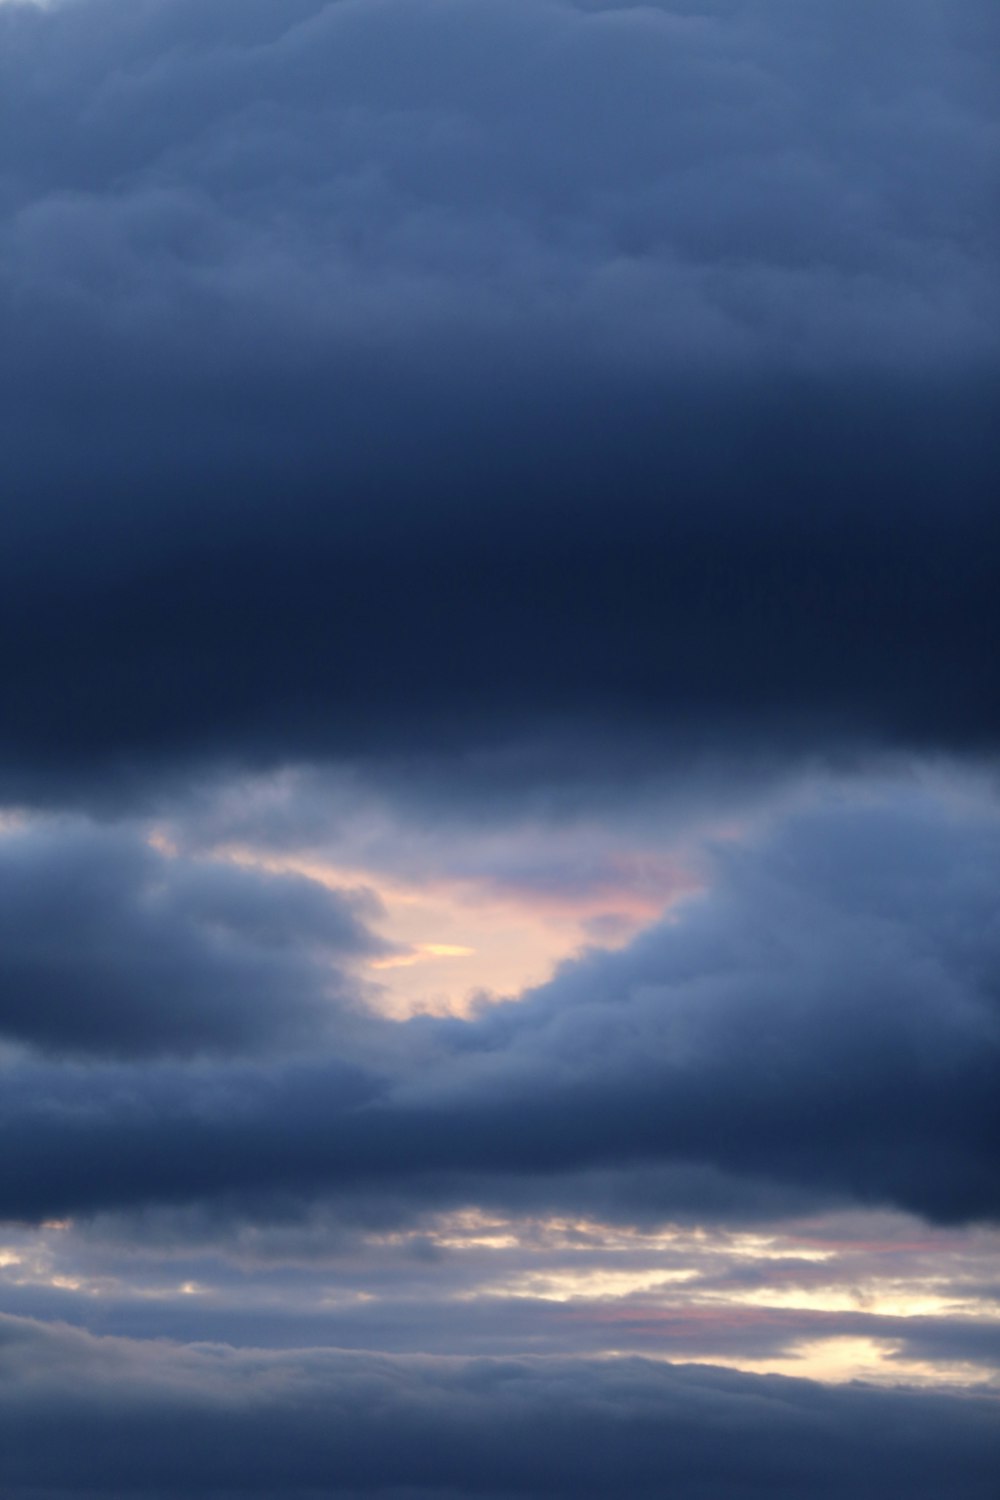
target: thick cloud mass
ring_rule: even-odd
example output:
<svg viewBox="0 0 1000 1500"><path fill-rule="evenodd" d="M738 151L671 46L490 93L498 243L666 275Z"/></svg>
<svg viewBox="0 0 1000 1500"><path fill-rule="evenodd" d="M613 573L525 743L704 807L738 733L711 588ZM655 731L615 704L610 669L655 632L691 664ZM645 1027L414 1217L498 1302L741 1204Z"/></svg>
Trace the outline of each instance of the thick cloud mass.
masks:
<svg viewBox="0 0 1000 1500"><path fill-rule="evenodd" d="M949 809L915 794L874 806L834 804L798 814L745 846L719 847L711 890L620 953L588 955L521 1000L465 1019L372 1024L364 1053L272 1067L146 1068L139 1091L129 1068L20 1067L9 1072L0 1109L4 1129L22 1148L0 1162L0 1209L8 1217L43 1218L146 1202L257 1204L331 1198L346 1213L411 1213L432 1205L491 1202L611 1207L635 1215L782 1213L824 1200L890 1204L948 1222L1000 1217L1000 1142L997 888L1000 842L996 818Z"/></svg>
<svg viewBox="0 0 1000 1500"><path fill-rule="evenodd" d="M0 837L0 1038L28 1043L45 1051L120 1056L241 1050L308 1041L313 1044L357 1005L362 988L356 979L334 966L387 951L387 945L367 929L364 918L378 914L378 901L366 891L335 894L304 878L271 876L233 866L166 857L131 834L101 832L85 825L57 823Z"/></svg>
<svg viewBox="0 0 1000 1500"><path fill-rule="evenodd" d="M1000 1433L996 1400L847 1388L837 1391L803 1382L633 1361L603 1362L394 1360L317 1351L288 1355L100 1339L8 1318L0 1325L0 1378L6 1494L16 1500L42 1493L55 1500L81 1493L150 1496L280 1494L294 1500L320 1494L342 1500L362 1495L454 1500L478 1494L519 1500L616 1494L684 1500L744 1500L781 1493L877 1500L897 1491L918 1500L992 1500Z"/></svg>
<svg viewBox="0 0 1000 1500"><path fill-rule="evenodd" d="M751 1377L750 1369L977 1386L996 1370L1000 1130L1000 825L991 770L1000 742L996 689L1000 326L996 197L1000 10L987 0L0 0L0 1141L0 1488L4 1500L473 1500L775 1500L993 1500L1000 1463L997 1400ZM746 1373L661 1363L666 1357L740 1363ZM620 948L574 951L583 933Z"/></svg>
<svg viewBox="0 0 1000 1500"><path fill-rule="evenodd" d="M1000 724L983 668L1000 628L992 565L1000 539L993 501L998 306L992 188L998 124L990 71L996 10L975 0L792 4L583 5L543 0L304 0L281 4L86 1L49 10L0 7L2 90L10 121L0 156L4 451L8 474L0 569L4 704L0 756L8 788L46 796L86 769L134 769L206 753L244 761L454 750L598 724L610 741L643 731L663 756L743 737L760 751L855 740L992 746Z"/></svg>

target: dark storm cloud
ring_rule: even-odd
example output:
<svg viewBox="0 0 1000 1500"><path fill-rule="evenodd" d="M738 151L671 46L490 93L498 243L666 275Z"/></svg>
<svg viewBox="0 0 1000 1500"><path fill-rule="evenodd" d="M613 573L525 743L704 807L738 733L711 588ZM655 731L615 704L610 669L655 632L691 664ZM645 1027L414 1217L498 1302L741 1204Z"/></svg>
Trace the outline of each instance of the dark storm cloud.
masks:
<svg viewBox="0 0 1000 1500"><path fill-rule="evenodd" d="M14 1500L41 1493L54 1500L98 1490L108 1496L242 1495L413 1496L415 1500L456 1500L473 1494L526 1499L619 1493L690 1500L745 1500L778 1492L873 1500L898 1491L914 1497L986 1500L994 1494L1000 1423L996 1399L842 1387L629 1360L612 1362L406 1360L310 1351L286 1355L96 1339L67 1330L6 1318L0 1325L0 1372L6 1493Z"/></svg>
<svg viewBox="0 0 1000 1500"><path fill-rule="evenodd" d="M129 770L205 753L245 761L465 749L597 724L648 737L659 755L742 738L762 750L861 738L964 746L995 742L1000 724L985 673L1000 626L992 564L1000 539L991 493L997 365L992 177L998 127L989 64L996 12L971 0L849 5L657 5L361 0L275 4L87 1L46 11L0 6L6 130L0 159L5 489L0 595L4 697L0 750L9 788L55 794L86 766Z"/></svg>
<svg viewBox="0 0 1000 1500"><path fill-rule="evenodd" d="M390 950L366 925L379 911L378 899L366 891L332 892L307 879L165 856L135 834L57 821L0 836L0 1039L24 1043L48 1052L120 1056L254 1050L266 1045L317 1043L337 1020L343 1031L362 997L362 984L350 971L351 962Z"/></svg>
<svg viewBox="0 0 1000 1500"><path fill-rule="evenodd" d="M240 1066L77 1069L25 1064L8 1070L0 1107L3 1129L20 1147L0 1160L0 1208L7 1217L41 1218L147 1202L215 1202L223 1212L270 1213L272 1204L330 1197L347 1217L401 1218L437 1204L488 1203L656 1216L781 1214L826 1200L895 1205L947 1223L1000 1216L1000 1142L997 890L1000 830L984 809L949 809L913 794L870 806L834 802L796 815L746 846L720 847L711 891L621 952L588 955L518 1002L485 1009L474 1019L370 1023L365 1053L258 1069Z"/></svg>

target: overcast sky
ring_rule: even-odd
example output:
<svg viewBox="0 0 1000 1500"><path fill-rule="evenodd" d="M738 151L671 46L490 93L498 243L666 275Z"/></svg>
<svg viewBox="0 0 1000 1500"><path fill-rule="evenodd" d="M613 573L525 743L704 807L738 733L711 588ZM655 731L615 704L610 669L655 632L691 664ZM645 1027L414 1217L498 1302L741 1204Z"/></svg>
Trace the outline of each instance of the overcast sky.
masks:
<svg viewBox="0 0 1000 1500"><path fill-rule="evenodd" d="M993 1500L1000 1463L1000 740L997 461L1000 388L1000 14L991 0L0 0L0 413L4 477L0 525L0 1488L5 1500L330 1500L769 1499L778 1492L840 1500Z"/></svg>

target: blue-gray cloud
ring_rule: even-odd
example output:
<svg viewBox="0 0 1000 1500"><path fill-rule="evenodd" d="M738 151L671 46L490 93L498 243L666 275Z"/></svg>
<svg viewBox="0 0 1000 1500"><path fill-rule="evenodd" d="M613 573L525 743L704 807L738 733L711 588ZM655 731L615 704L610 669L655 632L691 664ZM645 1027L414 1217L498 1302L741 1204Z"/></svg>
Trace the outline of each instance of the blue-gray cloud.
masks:
<svg viewBox="0 0 1000 1500"><path fill-rule="evenodd" d="M913 793L876 805L834 802L793 816L746 846L721 847L711 891L621 952L586 955L534 992L465 1020L369 1021L363 1045L261 1069L236 1063L202 1068L25 1064L9 1070L1 1107L4 1127L22 1146L0 1163L0 1209L8 1217L44 1217L147 1202L212 1202L236 1211L269 1212L266 1204L332 1198L348 1217L462 1203L588 1207L653 1217L787 1213L808 1203L847 1201L900 1206L946 1222L996 1217L1000 1117L996 1089L1000 1030L995 892L1000 864L1000 831L985 808L961 812Z"/></svg>
<svg viewBox="0 0 1000 1500"><path fill-rule="evenodd" d="M997 16L977 0L857 5L601 5L512 0L307 0L279 5L87 2L48 10L3 6L3 91L14 125L3 135L0 297L5 316L4 445L9 477L0 586L5 694L0 765L15 790L58 796L86 770L143 772L194 756L260 761L458 751L556 731L600 728L605 744L644 733L662 758L737 740L762 752L852 740L994 745L999 727L987 667L1000 626L990 561L1000 545L993 495L998 307L991 196L998 121L988 62Z"/></svg>
<svg viewBox="0 0 1000 1500"><path fill-rule="evenodd" d="M380 913L377 897L363 890L334 892L299 876L270 874L222 863L167 857L134 833L57 820L0 836L0 1038L56 1054L128 1056L246 1051L317 1044L337 1025L345 1036L363 1008L364 987L355 970L359 961L392 950L367 924Z"/></svg>
<svg viewBox="0 0 1000 1500"><path fill-rule="evenodd" d="M0 532L0 799L198 818L189 778L298 765L316 783L389 787L427 822L538 799L640 794L637 776L701 792L773 784L796 758L916 748L988 754L1000 744L997 462L1000 303L995 214L997 7L989 0L606 0L79 0L42 7L0 3L0 434L6 470ZM357 964L380 950L369 898L213 862L207 823L169 860L124 825L34 824L0 839L0 1219L112 1221L133 1250L169 1222L183 1250L257 1226L291 1239L318 1224L347 1244L466 1205L639 1220L772 1220L816 1204L890 1204L947 1223L999 1217L999 833L984 800L970 812L913 798L815 807L716 855L707 893L619 953L585 953L536 990L465 1020L386 1021L364 1011ZM993 1497L997 1467L996 1403L771 1381L634 1363L436 1362L131 1343L0 1321L0 1437L5 1498L247 1496L532 1500L591 1493L743 1500L759 1495ZM791 1312L745 1328L735 1356L768 1358L817 1332L896 1338L908 1358L990 1361L993 1326ZM493 1305L436 1334L465 1352L539 1335L579 1352L561 1313ZM112 1327L253 1338L244 1306L175 1316L138 1296L105 1308ZM423 1312L326 1309L314 1335L433 1347ZM101 1302L68 1277L15 1284L20 1310L98 1318ZM278 1344L298 1333L289 1302L256 1327Z"/></svg>
<svg viewBox="0 0 1000 1500"><path fill-rule="evenodd" d="M97 1339L65 1329L5 1318L0 1325L0 1372L6 1492L14 1500L41 1493L62 1500L78 1494L235 1497L263 1493L304 1500L319 1493L342 1500L363 1495L441 1500L483 1495L523 1500L615 1493L682 1500L748 1500L782 1491L850 1500L877 1500L900 1489L917 1500L991 1500L1000 1434L996 1399L852 1388L828 1389L806 1382L644 1362L408 1360L311 1350L285 1354Z"/></svg>

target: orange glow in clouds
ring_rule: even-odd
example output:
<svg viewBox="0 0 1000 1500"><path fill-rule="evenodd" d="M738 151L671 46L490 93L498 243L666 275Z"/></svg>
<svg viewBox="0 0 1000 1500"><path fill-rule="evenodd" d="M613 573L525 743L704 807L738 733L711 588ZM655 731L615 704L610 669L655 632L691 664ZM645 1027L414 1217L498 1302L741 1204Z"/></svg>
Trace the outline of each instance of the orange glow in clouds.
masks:
<svg viewBox="0 0 1000 1500"><path fill-rule="evenodd" d="M547 979L559 963L590 944L618 948L663 914L666 908L698 887L695 878L673 859L623 853L614 857L602 878L572 889L537 888L483 876L433 876L418 882L371 868L344 866L305 855L271 855L242 845L216 849L213 857L276 873L296 873L338 891L361 887L371 890L384 906L384 916L375 923L381 935L398 947L400 952L370 961L366 968L381 994L381 1009L398 1020L417 1013L465 1015L478 1000L512 996ZM156 834L154 846L169 855L169 843Z"/></svg>

